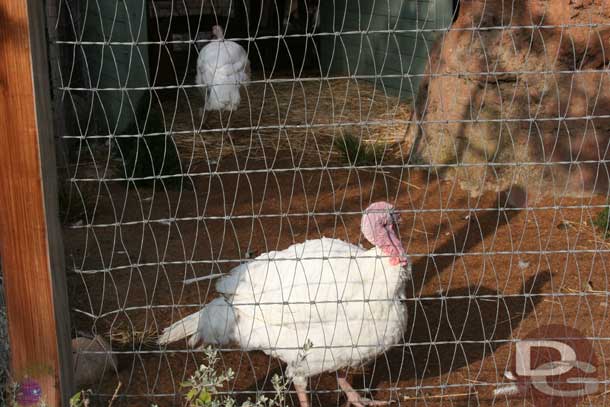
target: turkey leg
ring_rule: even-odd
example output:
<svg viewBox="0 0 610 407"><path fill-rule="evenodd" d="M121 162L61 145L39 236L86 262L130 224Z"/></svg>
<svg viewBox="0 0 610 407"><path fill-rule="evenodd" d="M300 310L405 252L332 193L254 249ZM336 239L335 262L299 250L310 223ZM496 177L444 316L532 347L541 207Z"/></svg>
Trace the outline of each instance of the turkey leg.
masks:
<svg viewBox="0 0 610 407"><path fill-rule="evenodd" d="M307 395L306 386L302 385L294 384L295 390L296 390L300 405L300 407L309 407L309 404Z"/></svg>
<svg viewBox="0 0 610 407"><path fill-rule="evenodd" d="M375 406L384 406L392 403L388 401L377 401L368 399L363 397L356 391L353 388L347 381L345 378L338 378L338 383L340 387L345 394L347 399L346 407L352 405L356 407Z"/></svg>

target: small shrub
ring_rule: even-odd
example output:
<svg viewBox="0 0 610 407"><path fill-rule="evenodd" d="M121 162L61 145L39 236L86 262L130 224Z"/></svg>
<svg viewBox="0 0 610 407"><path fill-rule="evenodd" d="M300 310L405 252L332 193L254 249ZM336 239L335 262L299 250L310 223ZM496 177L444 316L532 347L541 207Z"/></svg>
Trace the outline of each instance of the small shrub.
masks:
<svg viewBox="0 0 610 407"><path fill-rule="evenodd" d="M376 165L381 162L384 153L385 145L376 143L372 144L363 142L360 138L348 133L335 139L334 144L335 148L337 148L348 163L353 166L365 166Z"/></svg>
<svg viewBox="0 0 610 407"><path fill-rule="evenodd" d="M18 384L10 379L10 378L7 374L7 381L3 385L2 397L0 397L0 405L5 406L13 406L17 405L17 398L16 398L18 390Z"/></svg>
<svg viewBox="0 0 610 407"><path fill-rule="evenodd" d="M234 378L234 373L230 368L223 372L217 372L216 365L219 359L218 352L209 347L205 351L206 359L206 363L201 365L197 371L186 381L180 384L186 391L185 400L188 407L232 407L237 406L237 402L231 396L219 394L219 390L228 382ZM272 399L264 395L259 395L255 401L248 400L240 405L243 407L278 407L284 405L284 395L287 385L280 379L278 375L273 375L272 382L275 393Z"/></svg>
<svg viewBox="0 0 610 407"><path fill-rule="evenodd" d="M14 394L11 390L12 381L11 380L9 367L10 361L10 354L9 337L7 315L4 303L4 298L3 279L0 279L0 405L10 405L9 401ZM2 273L1 262L0 263L0 277L2 277Z"/></svg>
<svg viewBox="0 0 610 407"><path fill-rule="evenodd" d="M610 229L609 231L610 224L610 207L607 206L601 211L593 221L593 223L605 239L606 238L610 237Z"/></svg>
<svg viewBox="0 0 610 407"><path fill-rule="evenodd" d="M89 390L82 390L75 394L70 398L69 406L72 407L89 407L91 402L90 399L91 391Z"/></svg>

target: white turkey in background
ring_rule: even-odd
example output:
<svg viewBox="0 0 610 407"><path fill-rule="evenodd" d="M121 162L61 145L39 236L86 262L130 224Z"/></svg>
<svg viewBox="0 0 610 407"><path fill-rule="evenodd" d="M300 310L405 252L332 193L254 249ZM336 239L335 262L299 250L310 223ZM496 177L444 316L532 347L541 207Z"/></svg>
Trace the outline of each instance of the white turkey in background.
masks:
<svg viewBox="0 0 610 407"><path fill-rule="evenodd" d="M201 86L205 99L204 109L208 111L214 110L219 111L235 111L240 105L240 86L250 80L250 64L245 49L235 42L224 39L224 32L221 26L215 25L212 30L215 41L209 43L201 49L198 57L196 83Z"/></svg>
<svg viewBox="0 0 610 407"><path fill-rule="evenodd" d="M369 250L337 239L322 238L293 245L284 250L269 252L235 268L216 283L216 290L220 295L197 312L169 326L158 339L161 345L189 337L189 346L195 346L201 342L209 344L237 343L243 350L260 350L287 363L286 375L293 381L302 407L309 406L306 390L308 377L328 371L357 366L369 361L401 341L406 322L405 285L411 275L410 265L397 233L396 224L398 217L390 203L378 202L368 207L361 220L361 230L365 238L376 247ZM364 399L351 387L345 378L339 378L338 383L347 396L348 402L356 406L368 404L387 404Z"/></svg>

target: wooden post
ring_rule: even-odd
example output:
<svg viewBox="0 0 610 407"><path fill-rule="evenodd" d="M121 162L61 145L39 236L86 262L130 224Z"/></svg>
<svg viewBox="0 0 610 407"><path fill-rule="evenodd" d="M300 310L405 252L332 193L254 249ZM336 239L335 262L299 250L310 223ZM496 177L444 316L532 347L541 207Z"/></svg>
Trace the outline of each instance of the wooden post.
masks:
<svg viewBox="0 0 610 407"><path fill-rule="evenodd" d="M50 406L67 405L72 386L72 369L69 322L61 232L58 216L56 171L52 132L51 96L49 80L49 63L47 57L46 24L44 2L36 0L0 0L0 257L2 261L11 350L11 378L18 382L27 376L35 380L41 385L43 400Z"/></svg>

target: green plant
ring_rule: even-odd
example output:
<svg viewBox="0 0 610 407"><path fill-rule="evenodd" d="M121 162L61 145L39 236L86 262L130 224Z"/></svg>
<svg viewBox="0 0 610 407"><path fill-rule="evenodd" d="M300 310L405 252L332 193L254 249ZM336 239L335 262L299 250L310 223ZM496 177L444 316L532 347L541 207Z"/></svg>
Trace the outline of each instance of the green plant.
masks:
<svg viewBox="0 0 610 407"><path fill-rule="evenodd" d="M2 397L0 397L0 405L15 406L17 402L16 398L18 390L18 383L8 378L6 384L5 382L2 391Z"/></svg>
<svg viewBox="0 0 610 407"><path fill-rule="evenodd" d="M363 142L360 138L348 133L347 133L335 139L334 144L335 148L337 148L347 162L353 166L360 166L375 165L381 162L385 147L383 144L375 143L372 144Z"/></svg>
<svg viewBox="0 0 610 407"><path fill-rule="evenodd" d="M238 404L232 397L219 394L219 390L228 382L234 378L234 373L230 368L223 372L217 372L216 365L219 359L218 352L209 347L204 350L206 358L206 363L200 365L197 371L186 381L180 384L186 391L185 399L187 407L233 407ZM264 395L259 395L255 401L248 400L240 405L243 407L271 407L282 406L284 403L284 394L287 384L282 381L278 375L273 375L272 382L274 389L274 397L270 398Z"/></svg>
<svg viewBox="0 0 610 407"><path fill-rule="evenodd" d="M90 398L91 390L82 390L75 394L70 398L69 405L71 407L88 407L90 404Z"/></svg>
<svg viewBox="0 0 610 407"><path fill-rule="evenodd" d="M610 207L608 206L601 211L593 221L593 223L596 227L602 234L604 238L610 237Z"/></svg>
<svg viewBox="0 0 610 407"><path fill-rule="evenodd" d="M9 364L10 349L9 342L7 316L4 306L0 306L0 405L11 405L7 403L14 397L15 393L13 387L16 384L12 382L10 375ZM3 288L0 283L0 297L3 297ZM2 270L0 264L0 275ZM3 298L0 299L3 303Z"/></svg>

